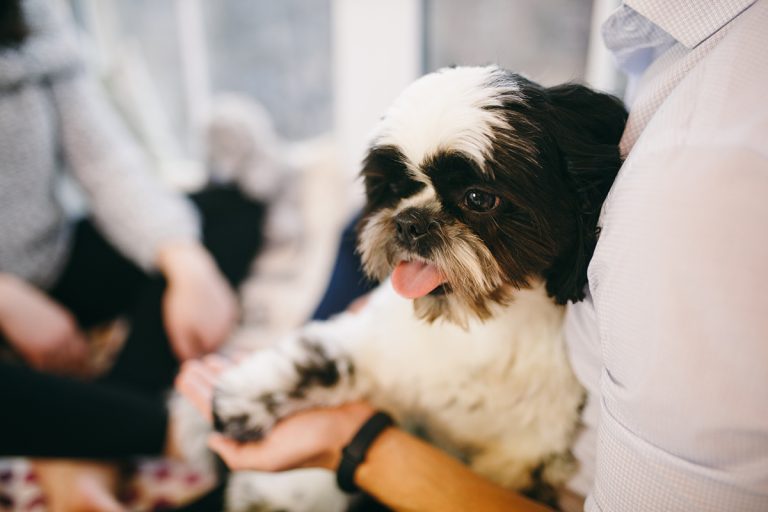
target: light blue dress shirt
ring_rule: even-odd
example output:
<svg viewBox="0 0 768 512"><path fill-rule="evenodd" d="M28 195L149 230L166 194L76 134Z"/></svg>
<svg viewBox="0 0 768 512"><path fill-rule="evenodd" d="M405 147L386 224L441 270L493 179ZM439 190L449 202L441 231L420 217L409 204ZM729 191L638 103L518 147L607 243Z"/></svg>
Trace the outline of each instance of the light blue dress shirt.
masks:
<svg viewBox="0 0 768 512"><path fill-rule="evenodd" d="M586 497L586 511L768 512L768 263L768 69L768 0L694 1L670 0L628 0L605 25L606 39L621 65L633 78L632 107L620 148L627 158L602 208L600 238L588 270L589 298L567 309L565 335L574 370L589 393L583 417L584 427L573 449L582 466L568 487Z"/></svg>

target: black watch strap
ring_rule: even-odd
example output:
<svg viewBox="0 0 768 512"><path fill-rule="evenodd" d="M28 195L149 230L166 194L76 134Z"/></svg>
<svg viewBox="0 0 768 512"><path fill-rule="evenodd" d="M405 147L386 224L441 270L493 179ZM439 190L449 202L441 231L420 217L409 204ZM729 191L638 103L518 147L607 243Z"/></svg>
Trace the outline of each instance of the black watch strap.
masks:
<svg viewBox="0 0 768 512"><path fill-rule="evenodd" d="M337 483L340 489L348 493L358 492L358 488L354 481L354 476L358 467L364 460L367 452L370 446L382 431L394 423L392 417L386 413L379 411L370 417L362 426L349 443L342 449L340 462L337 471Z"/></svg>

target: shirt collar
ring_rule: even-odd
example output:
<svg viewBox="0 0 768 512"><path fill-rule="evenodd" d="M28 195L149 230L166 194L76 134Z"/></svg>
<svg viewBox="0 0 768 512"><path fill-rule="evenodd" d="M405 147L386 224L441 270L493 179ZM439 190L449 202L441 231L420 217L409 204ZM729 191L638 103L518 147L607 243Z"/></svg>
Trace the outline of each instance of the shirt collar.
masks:
<svg viewBox="0 0 768 512"><path fill-rule="evenodd" d="M630 7L658 26L688 48L694 48L711 36L751 5L757 0L712 0L703 2L699 0L624 0L625 5Z"/></svg>

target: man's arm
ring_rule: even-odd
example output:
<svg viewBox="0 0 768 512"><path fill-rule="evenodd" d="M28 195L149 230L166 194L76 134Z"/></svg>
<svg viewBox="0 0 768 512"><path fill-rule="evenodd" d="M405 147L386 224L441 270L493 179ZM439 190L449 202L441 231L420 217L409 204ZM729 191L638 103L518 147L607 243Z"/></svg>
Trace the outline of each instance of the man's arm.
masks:
<svg viewBox="0 0 768 512"><path fill-rule="evenodd" d="M370 448L365 461L359 466L355 478L357 485L386 505L397 511L438 511L442 512L497 511L543 512L549 509L492 483L479 476L453 458L434 447L396 428L387 428L376 440Z"/></svg>

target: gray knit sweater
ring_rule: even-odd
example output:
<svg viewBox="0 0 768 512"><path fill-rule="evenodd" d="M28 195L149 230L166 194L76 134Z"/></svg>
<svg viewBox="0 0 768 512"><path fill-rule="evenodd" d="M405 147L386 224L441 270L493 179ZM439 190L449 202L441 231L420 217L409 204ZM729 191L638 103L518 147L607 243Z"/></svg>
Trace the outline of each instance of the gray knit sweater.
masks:
<svg viewBox="0 0 768 512"><path fill-rule="evenodd" d="M164 241L199 237L199 223L195 209L187 200L163 188L152 176L145 156L105 98L99 86L88 73L78 53L70 19L47 0L26 0L25 11L32 33L21 48L0 48L0 272L9 272L43 288L53 284L64 266L72 244L72 219L67 216L56 194L58 179L68 171L86 192L92 217L105 236L124 254L146 269L151 268L159 245Z"/></svg>

